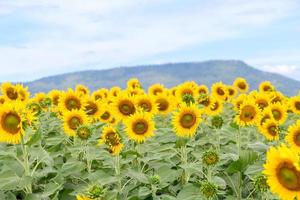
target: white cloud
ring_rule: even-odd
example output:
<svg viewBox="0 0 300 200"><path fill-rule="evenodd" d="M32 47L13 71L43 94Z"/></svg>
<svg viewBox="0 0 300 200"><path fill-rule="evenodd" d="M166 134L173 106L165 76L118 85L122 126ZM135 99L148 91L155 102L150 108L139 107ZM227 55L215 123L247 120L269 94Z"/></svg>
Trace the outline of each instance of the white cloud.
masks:
<svg viewBox="0 0 300 200"><path fill-rule="evenodd" d="M5 66L6 73L11 75L23 73L32 78L37 78L43 74L53 74L76 69L109 67L119 65L125 65L155 55L205 43L239 36L243 33L263 26L289 15L295 6L296 0L279 0L265 1L255 0L251 1L241 0L231 0L227 1L215 0L195 4L195 1L188 1L179 8L173 7L174 1L168 0L154 1L140 0L124 0L120 1L114 0L91 0L87 1L81 0L29 0L25 1L11 0L2 1L6 9L5 13L16 14L22 14L26 19L41 24L44 28L32 32L28 40L17 46L0 46L0 54L1 68ZM25 76L15 78L23 81Z"/></svg>

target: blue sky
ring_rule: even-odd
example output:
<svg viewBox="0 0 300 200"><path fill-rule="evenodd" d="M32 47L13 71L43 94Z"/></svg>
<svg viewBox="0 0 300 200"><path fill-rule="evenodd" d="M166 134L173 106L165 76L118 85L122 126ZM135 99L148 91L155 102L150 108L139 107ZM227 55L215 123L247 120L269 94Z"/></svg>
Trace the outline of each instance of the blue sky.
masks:
<svg viewBox="0 0 300 200"><path fill-rule="evenodd" d="M240 59L261 70L279 73L292 78L300 80L300 0L294 0L193 0L71 0L0 0L0 81L27 81L50 75L89 69L101 69L121 66L175 62L199 61L215 59Z"/></svg>

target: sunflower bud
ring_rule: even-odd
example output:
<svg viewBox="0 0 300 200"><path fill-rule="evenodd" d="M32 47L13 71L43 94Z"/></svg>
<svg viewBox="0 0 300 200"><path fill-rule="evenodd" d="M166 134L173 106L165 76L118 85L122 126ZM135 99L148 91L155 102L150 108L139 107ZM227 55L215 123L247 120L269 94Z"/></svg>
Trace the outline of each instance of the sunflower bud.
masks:
<svg viewBox="0 0 300 200"><path fill-rule="evenodd" d="M214 116L211 121L212 126L215 128L220 129L221 128L223 124L223 120L221 116Z"/></svg>
<svg viewBox="0 0 300 200"><path fill-rule="evenodd" d="M90 197L92 198L90 199L94 199L104 197L105 193L105 189L102 188L104 187L97 185L95 185L91 187L88 192Z"/></svg>
<svg viewBox="0 0 300 200"><path fill-rule="evenodd" d="M188 105L195 103L194 97L190 94L185 94L184 96L183 94L182 101L184 102Z"/></svg>
<svg viewBox="0 0 300 200"><path fill-rule="evenodd" d="M150 177L150 180L151 184L156 185L160 183L161 179L159 175L154 175Z"/></svg>
<svg viewBox="0 0 300 200"><path fill-rule="evenodd" d="M84 139L88 139L91 135L91 129L87 126L81 126L77 128L76 133L79 138Z"/></svg>
<svg viewBox="0 0 300 200"><path fill-rule="evenodd" d="M28 103L28 108L31 112L37 114L35 115L39 115L40 114L42 109L40 105L37 103L33 102L29 104Z"/></svg>
<svg viewBox="0 0 300 200"><path fill-rule="evenodd" d="M212 166L216 164L219 160L219 156L218 155L215 151L209 150L210 151L206 151L203 155L202 157L202 161L205 165L209 166Z"/></svg>
<svg viewBox="0 0 300 200"><path fill-rule="evenodd" d="M206 181L202 183L200 187L200 190L203 195L207 198L210 199L208 198L212 198L216 196L217 194L217 186L212 183L211 183L207 181Z"/></svg>

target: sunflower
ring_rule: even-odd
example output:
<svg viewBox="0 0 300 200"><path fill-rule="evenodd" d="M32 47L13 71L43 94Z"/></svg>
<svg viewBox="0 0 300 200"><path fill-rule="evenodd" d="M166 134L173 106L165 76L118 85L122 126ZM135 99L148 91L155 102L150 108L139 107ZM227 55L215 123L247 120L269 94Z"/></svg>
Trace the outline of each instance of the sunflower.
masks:
<svg viewBox="0 0 300 200"><path fill-rule="evenodd" d="M218 83L213 84L211 88L212 94L216 97L222 100L226 100L227 99L228 91L226 88L226 87L222 82L218 82Z"/></svg>
<svg viewBox="0 0 300 200"><path fill-rule="evenodd" d="M125 90L125 92L132 96L144 95L142 94L144 94L144 90L140 88L129 88Z"/></svg>
<svg viewBox="0 0 300 200"><path fill-rule="evenodd" d="M265 82L261 82L259 86L259 91L262 92L271 92L275 90L275 88L272 84L272 83L268 81L263 81Z"/></svg>
<svg viewBox="0 0 300 200"><path fill-rule="evenodd" d="M257 124L260 116L260 112L259 107L253 102L255 101L248 99L250 100L245 100L240 106L238 114L235 119L236 122L241 126L253 125Z"/></svg>
<svg viewBox="0 0 300 200"><path fill-rule="evenodd" d="M79 84L78 84L75 89L75 92L79 94L79 96L88 96L90 92L88 88L86 86Z"/></svg>
<svg viewBox="0 0 300 200"><path fill-rule="evenodd" d="M209 92L209 90L207 86L205 85L199 85L196 90L197 90L199 96L200 95L206 94L206 96Z"/></svg>
<svg viewBox="0 0 300 200"><path fill-rule="evenodd" d="M265 136L267 140L278 140L279 138L279 133L280 133L277 121L276 121L273 119L269 119L267 120L263 123L263 124L259 126L260 133L261 133Z"/></svg>
<svg viewBox="0 0 300 200"><path fill-rule="evenodd" d="M289 102L289 106L293 113L300 115L300 96L296 96L291 98L290 98Z"/></svg>
<svg viewBox="0 0 300 200"><path fill-rule="evenodd" d="M240 92L245 93L248 91L249 87L249 86L245 79L240 77L236 78L233 84L233 86L239 90Z"/></svg>
<svg viewBox="0 0 300 200"><path fill-rule="evenodd" d="M92 199L84 195L79 194L81 195L76 195L76 200L92 200Z"/></svg>
<svg viewBox="0 0 300 200"><path fill-rule="evenodd" d="M5 100L12 101L16 101L18 98L18 92L16 86L15 86L12 84L8 82L4 82L3 84L2 82L1 89L2 95L7 99Z"/></svg>
<svg viewBox="0 0 300 200"><path fill-rule="evenodd" d="M109 123L114 117L111 110L110 106L107 104L102 104L100 107L101 114L100 115L100 119L99 119L100 121L105 123Z"/></svg>
<svg viewBox="0 0 300 200"><path fill-rule="evenodd" d="M51 90L48 94L48 95L50 98L52 102L52 105L57 106L58 106L61 93L61 91L57 90Z"/></svg>
<svg viewBox="0 0 300 200"><path fill-rule="evenodd" d="M277 194L281 199L286 200L292 200L296 198L299 199L300 195L300 175L299 158L298 154L287 147L284 144L276 148L271 146L267 153L267 159L264 165L264 169L263 174L265 174L267 178L267 182L272 192Z"/></svg>
<svg viewBox="0 0 300 200"><path fill-rule="evenodd" d="M160 93L159 95L155 96L154 97L155 104L158 106L158 113L162 115L166 115L170 113L173 109L175 104L176 104L175 98L171 96L169 96L164 93Z"/></svg>
<svg viewBox="0 0 300 200"><path fill-rule="evenodd" d="M124 145L122 143L119 135L115 129L111 126L105 126L102 131L101 138L99 141L99 144L105 144L109 147L109 151L114 155L118 155L121 151Z"/></svg>
<svg viewBox="0 0 300 200"><path fill-rule="evenodd" d="M242 103L248 99L248 96L245 94L240 94L238 97L233 100L234 110L238 111L240 108L241 104L244 104Z"/></svg>
<svg viewBox="0 0 300 200"><path fill-rule="evenodd" d="M255 95L254 99L255 103L259 106L259 108L263 110L265 108L269 106L270 102L269 96L265 93L259 93Z"/></svg>
<svg viewBox="0 0 300 200"><path fill-rule="evenodd" d="M92 98L88 98L85 103L84 109L87 115L94 121L98 121L101 116L102 112L101 109L100 102L95 100Z"/></svg>
<svg viewBox="0 0 300 200"><path fill-rule="evenodd" d="M236 96L237 92L237 90L235 89L236 88L230 85L228 85L226 86L228 93L228 99L231 100Z"/></svg>
<svg viewBox="0 0 300 200"><path fill-rule="evenodd" d="M283 124L285 121L287 117L287 110L284 105L283 105L279 103L274 103L276 104L270 104L268 108L266 109L268 109L272 112L273 116L273 117L279 124Z"/></svg>
<svg viewBox="0 0 300 200"><path fill-rule="evenodd" d="M152 120L152 116L150 113L142 112L136 112L136 113L132 115L127 119L125 120L126 132L129 138L139 143L143 142L147 138L153 137L155 128L154 121Z"/></svg>
<svg viewBox="0 0 300 200"><path fill-rule="evenodd" d="M93 92L92 94L92 98L94 98L96 100L106 100L108 96L109 92L109 90L105 88L100 88L102 89L99 89Z"/></svg>
<svg viewBox="0 0 300 200"><path fill-rule="evenodd" d="M174 113L172 121L174 131L178 137L190 137L194 136L199 125L201 121L201 112L199 108L194 104L187 105L185 104L181 104L179 110L174 112Z"/></svg>
<svg viewBox="0 0 300 200"><path fill-rule="evenodd" d="M30 96L30 92L28 91L28 87L24 87L23 85L19 84L18 84L14 87L16 87L16 91L18 92L18 100L20 100L22 102L28 102Z"/></svg>
<svg viewBox="0 0 300 200"><path fill-rule="evenodd" d="M170 91L168 92L171 96L176 97L176 93L177 87L174 87L168 90Z"/></svg>
<svg viewBox="0 0 300 200"><path fill-rule="evenodd" d="M47 95L45 93L41 92L37 93L36 93L32 99L32 101L40 104L41 103L46 99Z"/></svg>
<svg viewBox="0 0 300 200"><path fill-rule="evenodd" d="M83 109L85 105L85 101L81 98L79 93L75 92L71 89L68 89L68 91L62 93L60 98L59 99L59 103L58 105L60 110L62 111L66 110L70 111L75 109L78 110Z"/></svg>
<svg viewBox="0 0 300 200"><path fill-rule="evenodd" d="M164 90L166 90L162 84L154 84L150 86L148 90L148 94L154 96L158 95L159 94L167 92Z"/></svg>
<svg viewBox="0 0 300 200"><path fill-rule="evenodd" d="M267 109L265 109L261 111L260 119L259 122L260 120L260 125L261 125L267 121L268 120L274 120L273 114L272 114L271 110Z"/></svg>
<svg viewBox="0 0 300 200"><path fill-rule="evenodd" d="M0 106L5 103L5 97L2 95L0 95Z"/></svg>
<svg viewBox="0 0 300 200"><path fill-rule="evenodd" d="M206 106L205 112L206 114L211 116L220 114L222 112L223 108L223 102L217 98L216 98L212 96L209 99L209 104L210 105Z"/></svg>
<svg viewBox="0 0 300 200"><path fill-rule="evenodd" d="M12 102L10 103L5 103L1 106L0 107L0 141L3 142L11 144L16 144L20 143L21 138L24 134L23 126L22 122L26 120L23 116L22 114L24 106L19 102Z"/></svg>
<svg viewBox="0 0 300 200"><path fill-rule="evenodd" d="M127 81L127 88L130 89L140 89L141 87L141 85L138 79L136 78L131 78L131 79Z"/></svg>
<svg viewBox="0 0 300 200"><path fill-rule="evenodd" d="M184 83L178 86L176 91L175 96L179 99L177 100L182 100L182 99L185 95L189 95L193 97L197 96L198 95L197 93L197 89L198 85L194 82L184 82Z"/></svg>
<svg viewBox="0 0 300 200"><path fill-rule="evenodd" d="M146 95L140 95L136 97L135 102L136 106L141 108L144 110L142 111L148 112L152 114L156 114L158 111L158 107L154 100L154 98L149 96L145 94Z"/></svg>
<svg viewBox="0 0 300 200"><path fill-rule="evenodd" d="M269 93L271 103L284 103L284 102L286 98L282 93L277 91L274 91Z"/></svg>
<svg viewBox="0 0 300 200"><path fill-rule="evenodd" d="M63 124L65 133L69 136L74 136L76 135L76 131L79 126L88 124L89 123L89 119L85 112L82 110L77 110L76 109L69 111L65 111L63 114Z"/></svg>
<svg viewBox="0 0 300 200"><path fill-rule="evenodd" d="M136 109L136 107L134 103L135 101L134 97L129 95L125 92L124 92L121 94L116 98L115 98L113 103L112 104L113 115L120 120L122 120L126 118L135 113Z"/></svg>
<svg viewBox="0 0 300 200"><path fill-rule="evenodd" d="M289 126L287 135L286 135L285 139L289 145L292 149L293 150L297 152L300 152L300 121L299 119L296 123L290 126Z"/></svg>
<svg viewBox="0 0 300 200"><path fill-rule="evenodd" d="M118 96L121 92L122 91L120 87L115 86L113 87L109 90L109 97L113 98L118 97Z"/></svg>

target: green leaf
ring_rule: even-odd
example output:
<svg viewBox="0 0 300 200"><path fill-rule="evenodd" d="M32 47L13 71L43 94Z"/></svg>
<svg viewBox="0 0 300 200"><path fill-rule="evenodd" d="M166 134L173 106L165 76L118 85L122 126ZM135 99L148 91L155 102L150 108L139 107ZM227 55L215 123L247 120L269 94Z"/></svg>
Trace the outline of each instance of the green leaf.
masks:
<svg viewBox="0 0 300 200"><path fill-rule="evenodd" d="M252 164L257 160L258 156L258 154L253 151L247 150L246 151L242 151L238 160L233 162L229 165L227 169L228 173L244 172L247 168L248 166Z"/></svg>
<svg viewBox="0 0 300 200"><path fill-rule="evenodd" d="M182 190L178 193L177 198L179 200L202 200L200 191L199 187L197 187L191 184L188 184L184 186Z"/></svg>

